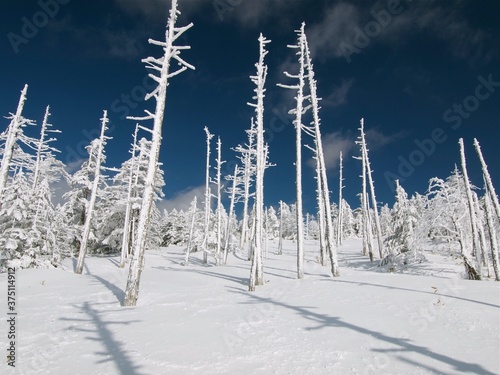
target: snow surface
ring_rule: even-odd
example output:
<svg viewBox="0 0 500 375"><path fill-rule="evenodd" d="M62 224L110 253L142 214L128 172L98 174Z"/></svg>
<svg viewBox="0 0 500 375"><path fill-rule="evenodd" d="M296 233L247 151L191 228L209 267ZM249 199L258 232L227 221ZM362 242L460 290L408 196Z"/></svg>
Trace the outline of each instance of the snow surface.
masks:
<svg viewBox="0 0 500 375"><path fill-rule="evenodd" d="M360 240L348 240L338 250L342 277L333 279L329 275L329 268L317 264L318 250L315 241L306 241L305 280L296 280L295 244L285 240L283 256L274 255L278 244L271 241L264 267L266 284L252 293L247 291L250 262L230 255L227 266L202 265L200 252L193 255L189 266L183 266L183 249L174 247L146 253L146 266L142 276L138 307L121 307L128 269L118 269L119 257L87 257L83 275L73 274L74 260L66 259L67 270L32 269L17 271L18 319L17 365L15 370L1 363L0 374L103 375L218 374L500 374L500 283L489 281L469 281L461 278L462 266L458 259L430 253L425 255L431 262L413 265L411 273L387 273L360 255ZM2 350L7 350L7 327L5 313L0 325ZM0 276L1 303L6 311L6 274Z"/></svg>

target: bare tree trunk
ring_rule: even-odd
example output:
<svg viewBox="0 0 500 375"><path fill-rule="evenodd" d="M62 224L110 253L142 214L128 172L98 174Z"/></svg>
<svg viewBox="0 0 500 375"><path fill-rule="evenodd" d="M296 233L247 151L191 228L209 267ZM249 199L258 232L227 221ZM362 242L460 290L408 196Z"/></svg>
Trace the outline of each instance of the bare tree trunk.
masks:
<svg viewBox="0 0 500 375"><path fill-rule="evenodd" d="M490 194L491 203L496 214L498 220L500 220L500 204L497 196L486 164L484 160L480 146L478 141L474 137L474 145L482 166L482 169L486 187L486 191Z"/></svg>
<svg viewBox="0 0 500 375"><path fill-rule="evenodd" d="M381 260L384 256L382 233L379 219L377 203L375 192L374 185L371 172L371 168L368 156L368 150L366 144L365 136L364 131L364 119L361 119L361 129L362 148L363 156L365 159L365 164L369 183L370 187L370 191L373 205L375 224L376 225L379 254Z"/></svg>
<svg viewBox="0 0 500 375"><path fill-rule="evenodd" d="M256 85L255 93L256 93L257 104L249 104L255 108L256 114L256 174L255 207L254 205L255 216L254 223L255 227L254 248L249 284L249 291L254 291L256 285L263 285L262 247L263 243L262 229L263 223L263 210L264 200L263 193L264 181L263 181L266 164L266 156L264 142L264 109L265 83L267 75L267 67L264 63L264 58L268 53L265 49L265 44L270 42L260 33L259 42L259 48L260 56L259 61L256 65L257 69L257 75L250 78Z"/></svg>
<svg viewBox="0 0 500 375"><path fill-rule="evenodd" d="M492 258L493 267L495 275L495 280L500 282L499 260L498 251L497 234L495 225L493 217L493 211L490 196L487 191L485 195L485 206L487 225L490 243Z"/></svg>
<svg viewBox="0 0 500 375"><path fill-rule="evenodd" d="M22 114L24 104L26 100L26 96L28 85L25 85L21 93L16 112L12 118L7 131L7 138L5 142L3 155L0 167L0 202L2 201L4 190L7 184L9 170L10 168L15 146L16 145L23 121Z"/></svg>
<svg viewBox="0 0 500 375"><path fill-rule="evenodd" d="M223 264L226 265L227 261L228 254L231 241L230 240L232 228L232 224L234 213L235 200L236 194L236 190L238 182L238 177L239 169L236 165L233 176L233 182L231 192L230 204L229 215L227 223L226 231L226 235L223 254Z"/></svg>
<svg viewBox="0 0 500 375"><path fill-rule="evenodd" d="M210 141L214 135L209 132L208 127L204 128L207 137L206 141L207 145L206 166L205 194L205 200L204 204L205 208L204 225L204 238L202 243L203 259L203 263L208 263L208 244L209 228L211 207L211 198L212 196L210 186Z"/></svg>
<svg viewBox="0 0 500 375"><path fill-rule="evenodd" d="M337 232L337 246L340 246L342 244L343 222L342 196L343 184L343 175L342 177L343 169L343 164L342 151L340 151L339 164L339 208Z"/></svg>
<svg viewBox="0 0 500 375"><path fill-rule="evenodd" d="M138 129L139 124L136 124L135 130L133 136L133 142L131 154L132 154L130 169L128 189L127 196L127 203L126 207L122 241L121 254L119 267L124 269L130 245L131 221L132 200L131 202L132 195L132 191L134 178L134 165L133 161L135 161Z"/></svg>
<svg viewBox="0 0 500 375"><path fill-rule="evenodd" d="M185 259L184 265L189 265L189 257L192 247L194 231L196 221L197 201L197 197L195 196L192 203L191 212L191 222L190 227L189 238L186 250Z"/></svg>
<svg viewBox="0 0 500 375"><path fill-rule="evenodd" d="M461 163L463 178L465 186L467 199L468 203L469 215L471 227L472 235L473 254L475 254L478 268L477 271L480 281L482 274L482 266L481 251L478 238L477 219L476 215L474 211L474 202L472 197L472 193L466 165L465 153L464 148L463 140L462 138L459 139Z"/></svg>
<svg viewBox="0 0 500 375"><path fill-rule="evenodd" d="M221 263L220 258L221 258L222 240L222 209L223 211L221 192L222 187L221 184L221 171L223 162L221 158L221 142L220 137L218 137L217 146L217 159L216 174L217 196L217 244L215 257L217 265Z"/></svg>
<svg viewBox="0 0 500 375"><path fill-rule="evenodd" d="M280 204L279 226L279 233L278 246L278 250L277 255L282 255L283 253L283 207L283 203L280 199L279 205Z"/></svg>
<svg viewBox="0 0 500 375"><path fill-rule="evenodd" d="M107 124L109 121L107 117L107 111L104 111L101 126L101 131L96 159L96 163L94 175L94 178L91 195L86 212L86 218L83 230L80 246L79 256L75 271L76 274L81 274L83 270L84 262L87 250L87 243L90 232L94 208L97 196L97 193L100 181L100 174L103 151L107 138L104 134L107 129Z"/></svg>
<svg viewBox="0 0 500 375"><path fill-rule="evenodd" d="M147 95L146 100L152 97L156 98L156 108L154 114L147 112L148 116L141 118L131 118L137 120L154 119L152 134L152 140L145 186L138 227L138 234L129 272L125 294L124 306L135 306L138 298L140 279L144 264L144 255L151 209L154 196L154 184L162 137L162 129L165 107L168 79L180 73L189 68L195 69L180 57L180 51L190 47L184 46L174 46L173 42L193 25L191 24L181 28L176 28L175 24L179 13L177 9L177 0L172 0L172 5L164 42L149 40L150 44L162 46L165 53L161 59L147 58L143 60L152 71L160 72L159 76L149 74L158 84L157 88L151 93ZM170 62L173 57L181 67L176 71L170 73Z"/></svg>

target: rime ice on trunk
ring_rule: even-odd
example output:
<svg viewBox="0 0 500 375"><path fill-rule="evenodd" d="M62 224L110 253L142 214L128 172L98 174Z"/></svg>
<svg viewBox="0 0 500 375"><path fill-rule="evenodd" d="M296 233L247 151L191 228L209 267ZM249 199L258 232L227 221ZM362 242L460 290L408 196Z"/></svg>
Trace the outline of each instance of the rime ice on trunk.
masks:
<svg viewBox="0 0 500 375"><path fill-rule="evenodd" d="M368 151L365 138L364 127L364 119L361 119L361 126L360 130L361 134L362 157L364 158L367 175L370 188L370 192L372 200L374 215L375 223L377 232L377 236L379 253L380 258L383 258L385 254L384 254L382 234L379 218L378 212L377 201L376 199L374 185L371 172L371 168L368 156Z"/></svg>
<svg viewBox="0 0 500 375"><path fill-rule="evenodd" d="M105 132L107 129L107 124L109 121L107 117L107 111L105 110L103 114L103 118L101 120L101 130L96 158L94 175L94 179L92 187L91 196L87 208L85 222L83 229L78 260L74 273L81 274L83 270L85 258L87 251L87 245L93 217L93 212L97 196L100 179L101 165L104 147L106 143L106 140L111 138L105 136Z"/></svg>
<svg viewBox="0 0 500 375"><path fill-rule="evenodd" d="M491 202L490 194L485 194L485 213L490 243L492 259L493 267L495 275L495 280L500 282L500 277L498 248L497 235L496 228L493 216L493 210Z"/></svg>
<svg viewBox="0 0 500 375"><path fill-rule="evenodd" d="M194 231L196 221L197 201L197 197L195 196L191 205L191 220L189 236L188 242L186 250L184 266L189 264L189 257L191 250L193 241Z"/></svg>
<svg viewBox="0 0 500 375"><path fill-rule="evenodd" d="M339 210L337 228L337 246L340 246L342 242L343 226L343 214L342 203L343 177L342 172L343 174L343 164L342 151L340 151L339 162Z"/></svg>
<svg viewBox="0 0 500 375"><path fill-rule="evenodd" d="M222 147L220 137L218 137L217 146L216 184L217 188L217 207L216 211L217 215L217 245L215 257L217 265L221 263L222 236L222 215L223 209L221 191L222 187L221 182L221 175L222 165L226 161L222 161L221 152Z"/></svg>
<svg viewBox="0 0 500 375"><path fill-rule="evenodd" d="M12 115L11 122L7 130L7 136L4 148L4 151L0 166L0 203L2 200L3 194L7 183L8 175L12 159L15 146L17 142L19 133L25 120L22 116L23 107L26 100L26 96L28 85L25 85L21 93L17 108L16 113Z"/></svg>
<svg viewBox="0 0 500 375"><path fill-rule="evenodd" d="M304 32L305 24L302 23L300 30L296 30L298 37L298 43L295 45L288 45L289 48L298 50L299 71L298 74L291 74L285 71L284 73L286 77L298 80L298 84L290 85L277 84L281 87L297 91L296 98L296 108L288 112L296 116L293 122L295 127L296 139L296 159L295 163L296 175L296 216L297 238L297 278L302 279L304 276L304 230L302 200L302 131L303 129L302 118L304 111L305 62L305 46L304 42L305 36Z"/></svg>
<svg viewBox="0 0 500 375"><path fill-rule="evenodd" d="M131 217L132 201L132 191L134 179L134 170L135 166L132 162L130 166L129 176L126 206L124 224L122 239L121 254L119 267L121 268L125 267L126 260L129 252L132 227ZM138 132L139 124L136 124L135 130L133 136L133 143L131 152L132 156L132 161L135 160L137 143L137 136Z"/></svg>
<svg viewBox="0 0 500 375"><path fill-rule="evenodd" d="M243 154L238 158L241 160L243 167L243 214L241 228L242 226L240 242L240 247L243 251L248 239L248 228L249 216L248 211L250 195L250 189L253 175L255 174L255 167L254 162L256 150L255 149L255 138L256 132L254 119L252 117L251 121L251 125L250 129L246 131L248 136L248 143L246 147L240 146L236 147L235 151Z"/></svg>
<svg viewBox="0 0 500 375"><path fill-rule="evenodd" d="M278 248L277 255L282 255L283 253L283 203L280 199L279 204L280 204L279 213L279 231Z"/></svg>
<svg viewBox="0 0 500 375"><path fill-rule="evenodd" d="M40 133L40 138L38 142L37 153L34 170L33 177L33 183L32 187L34 191L39 183L40 175L40 169L43 158L49 151L61 152L53 147L48 146L48 142L49 143L56 140L55 138L51 138L47 139L48 133L62 133L58 130L51 130L50 128L52 125L48 123L48 118L50 115L50 107L47 105Z"/></svg>
<svg viewBox="0 0 500 375"><path fill-rule="evenodd" d="M256 75L251 77L252 82L257 86L254 90L256 95L252 98L258 102L256 104L252 103L248 103L250 106L255 108L256 116L256 169L254 211L255 215L254 221L255 231L253 242L253 253L249 283L249 291L254 291L256 285L263 285L262 249L263 241L263 213L264 173L266 165L266 156L264 142L264 111L265 83L267 75L267 67L264 63L264 59L268 52L265 49L265 44L270 42L260 33L259 40L259 61L256 65L257 71Z"/></svg>
<svg viewBox="0 0 500 375"><path fill-rule="evenodd" d="M154 184L162 137L162 127L165 109L166 95L169 78L181 73L189 68L195 68L180 57L180 51L191 48L187 46L174 46L174 42L186 31L191 28L192 24L178 28L175 25L179 12L177 8L177 0L173 0L165 36L165 42L149 40L150 44L161 46L165 54L160 58L149 57L143 60L147 67L157 74L148 74L159 85L145 97L146 101L154 96L156 103L155 114L146 111L147 116L142 118L131 118L137 120L153 120L152 140L147 173L137 232L137 239L134 249L129 272L125 294L124 306L135 306L138 298L140 279L144 264L144 255L151 209L154 196ZM175 71L170 72L170 64L173 57L180 67Z"/></svg>
<svg viewBox="0 0 500 375"><path fill-rule="evenodd" d="M470 182L468 177L463 140L461 137L459 141L462 172L466 193L467 198L469 215L472 234L472 250L473 256L475 253L477 264L477 275L476 279L481 280L482 276L482 262L481 255L482 253L480 248L479 241L477 225L476 214L474 210L474 204Z"/></svg>
<svg viewBox="0 0 500 375"><path fill-rule="evenodd" d="M211 197L212 197L210 185L210 142L214 135L210 133L208 127L205 127L204 130L206 134L206 142L207 146L206 159L205 198L204 203L204 236L202 244L203 256L203 263L208 263L208 244L209 230L211 207Z"/></svg>
<svg viewBox="0 0 500 375"><path fill-rule="evenodd" d="M500 206L499 201L494 188L487 166L482 154L481 148L479 142L474 137L474 145L482 166L482 169L485 182L486 190L490 197L491 203L498 220L500 220Z"/></svg>
<svg viewBox="0 0 500 375"><path fill-rule="evenodd" d="M307 76L310 90L310 99L313 115L313 123L316 149L317 165L321 179L321 183L322 187L321 192L323 195L322 201L324 206L325 242L326 247L330 260L332 276L336 277L340 275L334 237L334 228L332 220L328 182L327 178L320 127L319 108L319 99L317 95L317 83L314 77L314 70L306 36L302 28L303 36L302 42L304 46L306 65L308 72Z"/></svg>
<svg viewBox="0 0 500 375"><path fill-rule="evenodd" d="M231 243L231 237L232 225L234 213L234 208L236 201L236 195L238 188L239 181L238 180L238 175L240 171L238 167L239 166L235 166L234 175L233 173L232 180L233 184L230 190L230 203L229 214L227 222L225 243L224 244L223 253L222 264L227 265L227 259Z"/></svg>

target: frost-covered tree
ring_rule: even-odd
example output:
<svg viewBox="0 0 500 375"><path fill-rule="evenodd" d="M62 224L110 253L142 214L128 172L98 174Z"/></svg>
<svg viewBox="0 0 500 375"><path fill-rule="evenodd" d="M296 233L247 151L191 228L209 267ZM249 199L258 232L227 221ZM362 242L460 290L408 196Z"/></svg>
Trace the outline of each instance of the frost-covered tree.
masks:
<svg viewBox="0 0 500 375"><path fill-rule="evenodd" d="M498 220L500 220L500 205L498 197L496 194L488 169L487 165L482 154L481 148L479 143L475 137L474 140L474 145L480 161L482 168L483 175L485 182L486 192L490 198L490 202L493 208Z"/></svg>
<svg viewBox="0 0 500 375"><path fill-rule="evenodd" d="M264 184L264 172L266 167L267 157L266 148L264 144L264 108L265 86L267 75L267 65L264 64L264 59L268 52L264 46L271 42L260 33L259 40L259 60L256 66L257 71L256 75L250 77L252 81L256 86L254 90L255 94L253 98L257 103L247 103L256 110L256 174L255 176L254 223L255 230L253 238L253 254L249 282L249 291L255 291L256 285L264 285L262 258L263 234Z"/></svg>
<svg viewBox="0 0 500 375"><path fill-rule="evenodd" d="M495 275L495 280L500 282L500 270L498 250L497 232L496 227L493 216L493 209L491 201L491 198L489 194L485 194L484 201L485 210L485 214L488 232L490 244L491 252L493 267Z"/></svg>
<svg viewBox="0 0 500 375"><path fill-rule="evenodd" d="M332 276L336 277L340 275L338 264L337 253L335 247L334 227L330 210L330 194L327 177L320 129L319 106L319 98L317 94L317 83L315 78L311 55L308 44L307 38L303 28L302 30L303 35L302 42L304 45L305 59L307 70L307 76L310 92L309 100L311 104L313 119L311 124L314 129L315 147L316 145L317 174L321 180L321 187L322 201L324 206L323 215L324 213L325 245L330 259Z"/></svg>
<svg viewBox="0 0 500 375"><path fill-rule="evenodd" d="M396 199L392 210L390 226L391 230L391 235L388 236L385 241L392 254L396 254L405 253L411 251L415 251L414 247L415 235L415 228L418 221L418 217L415 208L410 201L406 192L402 186L400 185L398 180L396 180Z"/></svg>
<svg viewBox="0 0 500 375"><path fill-rule="evenodd" d="M341 206L342 202L343 178L343 164L342 151L340 151L339 162L339 214L337 224L337 246L340 246L342 244L343 230L343 210Z"/></svg>
<svg viewBox="0 0 500 375"><path fill-rule="evenodd" d="M444 180L437 178L432 178L430 181L427 195L428 205L424 215L419 222L419 236L426 234L432 239L442 239L452 243L458 243L461 256L464 262L465 271L468 279L476 280L480 277L477 266L472 258L472 243L470 230L471 226L469 222L467 200L463 177L456 167L451 176Z"/></svg>
<svg viewBox="0 0 500 375"><path fill-rule="evenodd" d="M104 149L106 142L110 137L105 136L105 131L108 129L107 124L109 121L107 117L107 111L105 110L103 114L103 118L101 120L101 130L100 137L94 141L96 145L95 147L97 150L95 157L95 163L94 178L88 204L86 208L85 220L81 238L79 255L77 264L75 269L75 273L82 274L86 254L87 252L87 244L91 229L92 221L92 217L98 193L99 185L101 181L101 165L104 160Z"/></svg>
<svg viewBox="0 0 500 375"><path fill-rule="evenodd" d="M360 218L360 225L362 234L363 242L363 250L362 248L363 255L369 255L370 261L373 261L373 244L372 229L369 206L369 202L367 193L366 178L367 173L366 172L367 169L366 162L363 151L361 153L362 157L355 157L356 159L360 159L362 163L362 172L361 176L362 180L362 190L360 194L361 211ZM358 141L356 142L362 146L362 141Z"/></svg>
<svg viewBox="0 0 500 375"><path fill-rule="evenodd" d="M242 182L242 179L240 175L240 168L236 165L232 176L226 176L227 181L232 181L232 186L228 190L230 197L230 201L229 212L226 229L226 234L223 252L222 264L226 265L228 255L231 245L232 230L234 226L234 222L236 219L234 216L234 208L238 198L242 193L240 186Z"/></svg>
<svg viewBox="0 0 500 375"><path fill-rule="evenodd" d="M380 221L381 229L383 236L387 237L389 235L393 233L391 226L391 211L388 205L389 204L385 204L381 207L380 216Z"/></svg>
<svg viewBox="0 0 500 375"><path fill-rule="evenodd" d="M286 71L284 73L286 77L297 80L297 84L291 85L278 84L279 87L293 90L297 92L295 98L297 107L288 112L296 116L293 122L296 132L296 159L295 163L296 175L296 211L297 241L297 277L301 280L304 276L304 223L302 203L302 134L303 128L302 117L304 113L304 103L305 97L304 93L305 87L305 46L304 41L305 35L304 31L305 25L304 22L299 30L296 30L298 40L297 44L287 46L292 49L297 50L297 54L299 63L299 70L298 74L291 74Z"/></svg>
<svg viewBox="0 0 500 375"><path fill-rule="evenodd" d="M6 130L0 135L0 140L3 144L1 149L2 157L0 164L0 202L4 191L7 185L10 170L15 166L22 168L26 168L27 164L31 164L31 160L29 160L29 156L27 156L28 160L24 160L25 158L22 151L19 148L18 142L21 142L35 149L36 140L25 135L23 129L28 126L34 126L35 122L22 116L23 109L25 104L28 85L25 85L21 93L16 112L7 117L10 121L10 123ZM19 149L21 154L17 163L14 163L16 150Z"/></svg>
<svg viewBox="0 0 500 375"><path fill-rule="evenodd" d="M467 199L467 203L469 216L469 220L471 228L472 242L472 254L476 256L478 270L478 279L480 280L482 276L482 264L483 262L481 258L482 254L479 242L479 234L477 220L477 216L474 207L475 207L474 202L472 195L472 190L467 170L464 146L462 137L459 141L462 172L462 176L464 180L465 191Z"/></svg>
<svg viewBox="0 0 500 375"><path fill-rule="evenodd" d="M51 133L60 133L62 132L56 129L51 129L52 124L48 123L48 119L50 115L50 107L47 105L40 133L40 137L38 141L35 164L33 174L33 189L36 189L40 179L42 161L49 156L54 152L61 152L55 148L50 146L50 143L56 141L56 138L48 136Z"/></svg>
<svg viewBox="0 0 500 375"><path fill-rule="evenodd" d="M216 211L217 221L217 241L215 257L216 261L216 265L221 263L221 255L223 236L222 230L223 224L222 220L224 208L222 202L222 182L221 178L222 174L222 165L226 162L222 160L222 145L220 137L218 137L217 146L216 173L216 191L217 207Z"/></svg>
<svg viewBox="0 0 500 375"><path fill-rule="evenodd" d="M177 8L177 0L173 0L165 36L165 42L150 39L149 43L162 47L164 52L161 58L149 57L143 60L148 68L154 72L148 75L158 84L156 88L146 96L146 100L154 97L156 101L156 108L154 114L146 110L147 116L143 118L136 118L136 120L153 120L152 141L145 187L138 226L138 235L130 267L125 294L124 306L135 306L138 298L140 278L144 264L144 255L146 244L147 228L150 221L150 217L154 196L154 183L162 137L162 130L168 82L170 78L181 73L189 68L195 68L180 57L180 52L190 46L177 46L173 43L186 31L192 27L192 23L184 27L176 27L176 23L179 12ZM181 67L176 70L171 70L171 62L173 58Z"/></svg>
<svg viewBox="0 0 500 375"><path fill-rule="evenodd" d="M280 207L279 208L279 227L278 244L278 248L277 255L282 255L283 253L283 201L280 200L279 203Z"/></svg>
<svg viewBox="0 0 500 375"><path fill-rule="evenodd" d="M256 157L255 141L256 131L254 119L252 117L251 121L251 125L250 129L246 130L248 142L243 145L239 145L233 150L240 154L238 157L242 164L243 170L242 174L243 186L243 194L242 198L243 202L243 208L240 243L240 248L243 249L248 240L249 204L250 198L254 195L250 191L255 174L255 155Z"/></svg>
<svg viewBox="0 0 500 375"><path fill-rule="evenodd" d="M364 161L370 189L370 194L373 207L374 217L377 234L377 238L380 258L383 258L385 255L383 245L383 241L380 224L377 203L374 186L372 175L372 172L368 155L368 150L365 137L364 128L364 119L361 119L360 124L360 137L359 143L361 146L362 157Z"/></svg>
<svg viewBox="0 0 500 375"><path fill-rule="evenodd" d="M186 250L184 266L189 264L189 256L192 251L193 248L195 243L195 234L197 218L197 198L198 197L194 196L189 213L190 217L190 223L189 236L187 245Z"/></svg>
<svg viewBox="0 0 500 375"><path fill-rule="evenodd" d="M129 163L128 170L128 178L127 185L128 185L126 202L124 224L122 238L120 264L119 263L120 269L124 267L130 252L131 236L132 223L131 219L132 205L132 199L134 184L134 173L136 169L136 166L134 162ZM135 130L133 135L133 139L132 148L130 152L132 156L132 160L135 161L136 156L137 142L137 137L139 128L139 124L136 124Z"/></svg>
<svg viewBox="0 0 500 375"><path fill-rule="evenodd" d="M0 273L5 266L24 268L57 267L60 263L63 254L64 246L62 239L64 230L60 214L52 204L52 192L49 186L50 178L41 179L36 190L33 189L22 169L13 178L12 183L7 186L1 203L0 214Z"/></svg>
<svg viewBox="0 0 500 375"><path fill-rule="evenodd" d="M204 238L202 243L203 257L203 261L205 264L208 263L208 246L210 225L211 207L211 198L212 200L210 173L210 152L211 154L210 142L214 135L210 133L208 127L205 127L204 130L206 134L206 164L205 187L204 210L205 213L204 218Z"/></svg>

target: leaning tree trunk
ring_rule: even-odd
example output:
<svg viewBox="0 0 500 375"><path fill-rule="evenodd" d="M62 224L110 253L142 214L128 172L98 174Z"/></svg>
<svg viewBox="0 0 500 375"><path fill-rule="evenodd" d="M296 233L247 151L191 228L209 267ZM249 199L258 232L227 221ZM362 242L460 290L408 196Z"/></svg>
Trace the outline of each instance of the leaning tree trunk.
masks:
<svg viewBox="0 0 500 375"><path fill-rule="evenodd" d="M472 193L466 165L465 153L464 148L463 140L461 137L459 140L462 171L463 178L465 186L466 193L468 205L469 215L472 234L472 244L473 246L472 253L475 254L477 262L477 272L479 275L479 280L481 279L482 273L482 261L481 256L482 252L480 248L478 236L477 222L477 218L474 209L474 202L472 197Z"/></svg>
<svg viewBox="0 0 500 375"><path fill-rule="evenodd" d="M106 125L109 121L107 117L107 111L104 111L101 127L101 131L96 159L96 164L94 174L94 179L89 203L86 212L86 218L83 230L80 246L79 256L76 268L74 273L81 274L83 270L85 257L87 250L87 245L91 227L92 218L100 180L100 175L102 156L106 138L104 134L107 129Z"/></svg>
<svg viewBox="0 0 500 375"><path fill-rule="evenodd" d="M189 68L195 68L180 58L180 51L190 47L184 46L174 46L173 42L192 26L192 24L177 29L175 25L179 12L177 8L177 0L172 0L172 6L166 32L165 42L149 40L151 44L162 46L165 53L163 57L159 59L150 57L143 60L149 68L161 74L157 76L152 74L148 75L158 83L157 88L151 93L147 95L146 100L152 97L156 98L156 108L154 114L147 112L148 116L141 118L131 118L138 120L154 120L152 132L152 141L140 215L138 227L138 234L130 266L124 301L124 306L135 306L138 298L140 279L144 264L144 256L151 209L153 202L155 191L154 181L157 168L162 137L162 129L165 107L168 79L180 73ZM176 71L170 73L170 62L173 57L181 67Z"/></svg>

